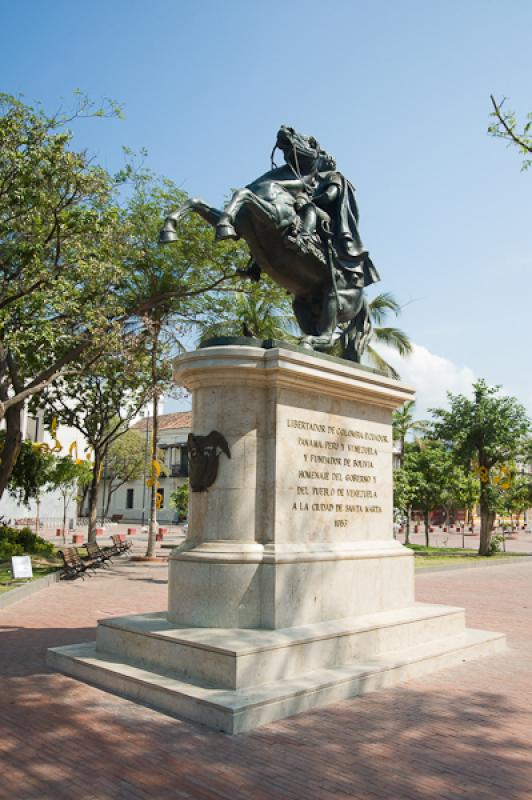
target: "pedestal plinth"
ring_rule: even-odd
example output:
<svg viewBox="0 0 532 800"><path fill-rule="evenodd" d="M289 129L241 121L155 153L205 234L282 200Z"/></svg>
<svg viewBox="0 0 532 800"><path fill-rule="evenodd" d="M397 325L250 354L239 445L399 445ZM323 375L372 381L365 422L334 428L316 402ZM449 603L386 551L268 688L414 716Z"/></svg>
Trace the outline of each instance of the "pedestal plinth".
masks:
<svg viewBox="0 0 532 800"><path fill-rule="evenodd" d="M220 453L216 481L205 491L191 492L188 539L170 555L168 612L101 621L96 644L53 649L48 659L62 670L159 708L234 733L329 702L391 684L407 677L504 647L504 636L465 629L463 609L414 603L413 553L392 538L392 410L413 397L411 388L353 364L292 349L226 346L205 348L181 357L176 363L175 380L192 391L194 435L205 436L216 430L228 443L230 456Z"/></svg>
<svg viewBox="0 0 532 800"><path fill-rule="evenodd" d="M231 458L220 455L217 482L206 492L191 492L188 542L170 556L169 620L185 626L279 629L407 607L413 603L413 554L392 538L392 410L414 396L411 389L348 363L285 350L247 347L214 347L192 353L178 360L175 379L192 390L194 433L205 436L215 429L224 435L231 449Z"/></svg>

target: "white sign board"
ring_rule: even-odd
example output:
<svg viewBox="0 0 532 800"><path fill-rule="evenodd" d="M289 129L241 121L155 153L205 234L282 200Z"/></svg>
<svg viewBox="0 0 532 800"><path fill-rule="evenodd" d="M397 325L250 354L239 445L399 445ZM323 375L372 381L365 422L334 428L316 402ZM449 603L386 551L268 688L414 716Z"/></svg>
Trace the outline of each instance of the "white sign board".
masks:
<svg viewBox="0 0 532 800"><path fill-rule="evenodd" d="M29 578L33 578L31 558L27 556L11 556L13 578L16 579Z"/></svg>

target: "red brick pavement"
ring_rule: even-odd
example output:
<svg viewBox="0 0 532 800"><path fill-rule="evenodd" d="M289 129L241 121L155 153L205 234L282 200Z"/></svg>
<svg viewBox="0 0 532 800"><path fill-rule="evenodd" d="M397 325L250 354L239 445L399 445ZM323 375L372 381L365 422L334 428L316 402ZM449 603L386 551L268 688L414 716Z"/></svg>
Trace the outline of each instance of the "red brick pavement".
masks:
<svg viewBox="0 0 532 800"><path fill-rule="evenodd" d="M93 639L98 617L166 608L166 566L122 564L111 574L55 585L0 613L0 799L67 798L150 800L327 800L417 800L421 798L523 800L532 798L532 558L530 563L425 574L417 577L418 599L467 606L469 625L507 632L511 649L506 653L443 671L398 687L279 722L248 734L231 737L171 718L47 670L44 662L46 647Z"/></svg>

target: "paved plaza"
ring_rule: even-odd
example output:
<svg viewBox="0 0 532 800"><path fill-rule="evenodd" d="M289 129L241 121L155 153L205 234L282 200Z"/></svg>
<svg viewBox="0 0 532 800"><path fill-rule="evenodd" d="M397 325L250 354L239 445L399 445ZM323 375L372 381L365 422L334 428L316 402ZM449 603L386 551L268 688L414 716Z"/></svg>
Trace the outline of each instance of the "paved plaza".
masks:
<svg viewBox="0 0 532 800"><path fill-rule="evenodd" d="M201 800L324 800L331 798L370 800L413 800L417 798L530 800L532 796L532 559L494 567L435 572L416 576L418 600L466 606L468 626L506 632L510 650L488 659L470 662L393 688L278 722L248 734L232 737L163 715L48 670L44 662L47 647L94 639L97 619L166 608L167 563L137 563L122 559L111 571L100 570L94 578L56 584L0 613L0 693L0 799L21 800L28 798L99 798Z"/></svg>

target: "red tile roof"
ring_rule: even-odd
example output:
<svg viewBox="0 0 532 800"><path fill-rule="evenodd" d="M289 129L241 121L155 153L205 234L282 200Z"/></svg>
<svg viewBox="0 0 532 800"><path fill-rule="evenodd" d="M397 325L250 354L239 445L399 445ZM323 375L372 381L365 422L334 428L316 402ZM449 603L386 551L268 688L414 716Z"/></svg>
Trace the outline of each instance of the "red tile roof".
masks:
<svg viewBox="0 0 532 800"><path fill-rule="evenodd" d="M174 412L176 413L164 414L159 417L159 430L180 429L190 429L192 425L192 412ZM152 417L140 419L130 427L136 430L144 431L147 429L151 431Z"/></svg>

